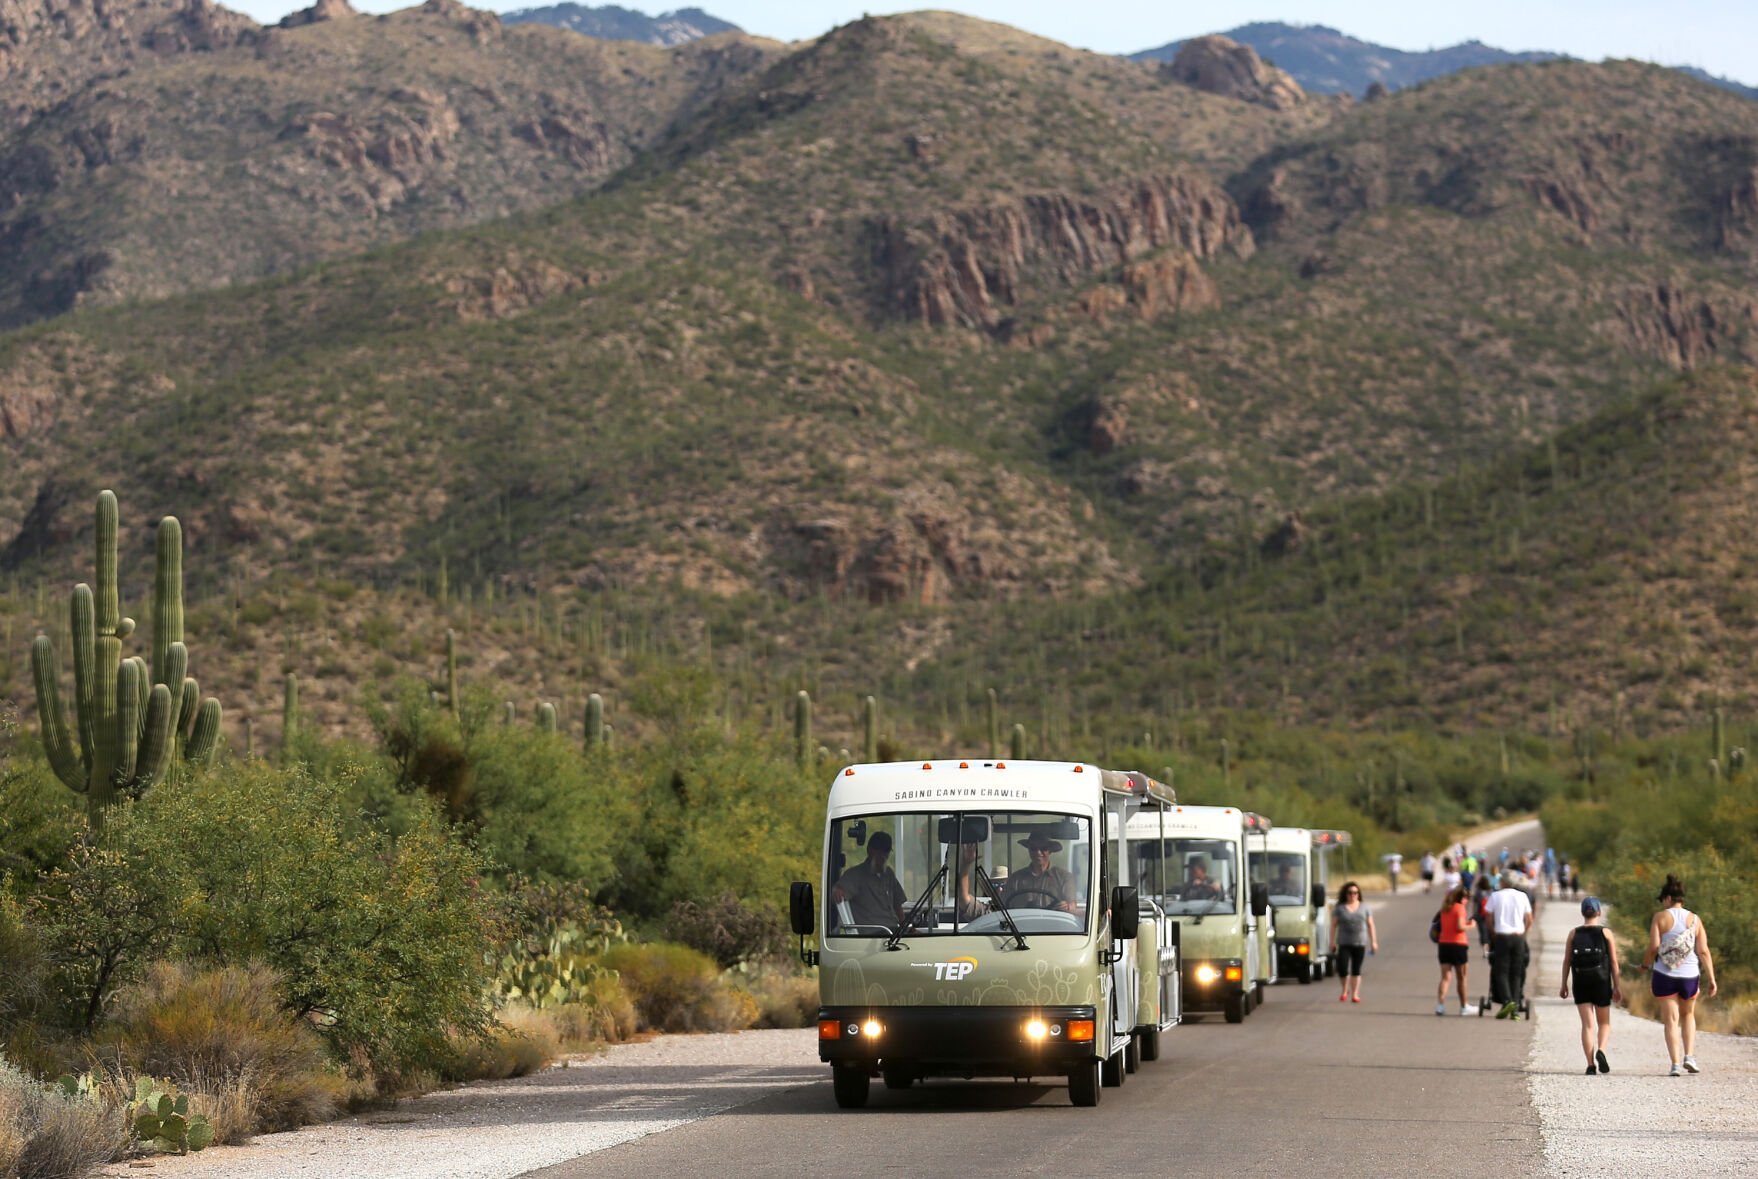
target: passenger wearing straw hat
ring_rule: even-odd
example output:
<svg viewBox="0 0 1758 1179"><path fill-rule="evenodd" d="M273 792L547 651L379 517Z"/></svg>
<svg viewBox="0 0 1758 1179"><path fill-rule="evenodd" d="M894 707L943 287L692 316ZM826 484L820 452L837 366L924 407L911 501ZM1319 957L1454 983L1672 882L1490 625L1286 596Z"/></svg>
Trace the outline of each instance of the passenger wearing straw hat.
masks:
<svg viewBox="0 0 1758 1179"><path fill-rule="evenodd" d="M1011 873L1004 886L1003 899L1009 908L1033 908L1056 909L1071 913L1077 912L1080 898L1076 882L1069 870L1051 865L1051 855L1063 850L1063 844L1043 832L1035 832L1018 842L1029 852L1029 862L1018 871Z"/></svg>

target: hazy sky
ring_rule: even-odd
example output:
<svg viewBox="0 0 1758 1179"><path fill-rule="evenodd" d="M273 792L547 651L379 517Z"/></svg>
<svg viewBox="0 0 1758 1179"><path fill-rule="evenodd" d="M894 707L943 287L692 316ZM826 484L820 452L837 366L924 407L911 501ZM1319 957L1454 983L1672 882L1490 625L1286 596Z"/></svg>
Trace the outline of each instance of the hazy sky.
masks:
<svg viewBox="0 0 1758 1179"><path fill-rule="evenodd" d="M640 0L621 0L623 6L651 13L694 5L757 34L788 40L808 38L861 15L940 7L1006 23L1076 46L1103 52L1129 52L1261 20L1327 25L1362 39L1402 49L1422 50L1474 39L1508 50L1543 49L1583 58L1632 57L1674 65L1696 65L1715 74L1758 83L1758 0L1477 0L1456 4L1413 3L1409 0L1261 0L1233 5L1150 3L1139 0L942 0L926 3L885 4L867 0L688 0L655 4ZM307 5L310 0L219 0L266 23ZM475 0L474 6L502 11L537 6L545 0ZM352 0L363 11L384 12L407 6L406 0Z"/></svg>

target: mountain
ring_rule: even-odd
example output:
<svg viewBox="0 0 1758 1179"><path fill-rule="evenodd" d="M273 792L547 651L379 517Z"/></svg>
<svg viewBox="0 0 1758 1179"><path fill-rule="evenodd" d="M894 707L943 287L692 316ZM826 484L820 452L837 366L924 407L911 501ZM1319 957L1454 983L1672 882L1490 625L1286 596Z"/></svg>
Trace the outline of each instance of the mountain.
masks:
<svg viewBox="0 0 1758 1179"><path fill-rule="evenodd" d="M73 308L245 282L441 228L492 220L589 190L605 180L675 121L774 59L780 47L733 34L672 49L584 39L539 25L504 28L494 15L438 0L382 17L361 16L334 0L266 29L200 3L168 13L148 0L100 23L81 22L80 0L30 0L34 4L74 4L25 27L24 56L0 57L0 87L20 121L0 139L0 326L21 324ZM222 30L196 45L186 33L199 15L201 27ZM59 54L72 64L59 76L38 67Z"/></svg>
<svg viewBox="0 0 1758 1179"><path fill-rule="evenodd" d="M653 16L612 5L596 7L565 3L518 10L502 14L502 22L509 25L536 23L554 26L599 39L634 41L663 46L670 46L721 33L742 31L736 25L713 16L697 8L686 8Z"/></svg>
<svg viewBox="0 0 1758 1179"><path fill-rule="evenodd" d="M1222 36L1247 47L1289 73L1304 90L1323 93L1362 95L1375 81L1389 89L1399 89L1464 70L1483 66L1556 60L1561 55L1545 52L1510 52L1472 41L1436 50L1403 51L1363 41L1323 25L1299 26L1275 22L1255 22L1224 32ZM1172 61L1187 42L1178 41L1130 55L1142 61Z"/></svg>
<svg viewBox="0 0 1758 1179"><path fill-rule="evenodd" d="M1077 713L1163 717L1168 694L1327 719L1529 722L1537 708L1594 709L1619 691L1648 715L1673 718L1732 683L1757 625L1732 587L1693 589L1663 622L1654 605L1695 560L1739 567L1745 470L1701 461L1703 439L1740 439L1758 336L1758 106L1672 71L1630 63L1555 62L1457 74L1363 104L1311 97L1242 59L1274 104L1207 93L1150 64L1102 57L947 13L861 20L763 59L657 131L595 190L493 223L434 233L256 283L82 310L0 336L0 566L20 578L4 616L54 626L28 587L80 577L93 491L115 486L128 513L123 550L144 561L146 522L169 510L184 518L195 618L242 670L247 709L268 717L281 670L315 669L325 723L353 726L352 684L429 670L446 624L464 628L474 676L518 694L638 693L666 657L736 669L745 684L883 691L920 719L957 711L973 683L1052 684ZM1536 688L1526 650L1580 670ZM1546 578L1567 583L1598 616L1542 600ZM1699 500L1648 504L1647 487L1697 489ZM26 691L17 660L0 668L0 694ZM1616 541L1623 556L1595 565L1581 547ZM1592 622L1636 649L1580 640ZM1625 573L1656 582L1648 596L1622 592ZM1440 656L1465 646L1471 679Z"/></svg>
<svg viewBox="0 0 1758 1179"><path fill-rule="evenodd" d="M1695 67L1682 66L1678 68L1680 72L1697 79L1728 90L1750 100L1758 100L1758 87L1754 87L1723 77L1714 75Z"/></svg>

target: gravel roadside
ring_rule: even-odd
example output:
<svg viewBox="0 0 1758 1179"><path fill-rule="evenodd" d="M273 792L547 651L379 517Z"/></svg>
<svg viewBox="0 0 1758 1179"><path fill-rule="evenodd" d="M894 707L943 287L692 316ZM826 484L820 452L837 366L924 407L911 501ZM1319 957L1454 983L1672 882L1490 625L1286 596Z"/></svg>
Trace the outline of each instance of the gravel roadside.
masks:
<svg viewBox="0 0 1758 1179"><path fill-rule="evenodd" d="M1528 1065L1530 1099L1542 1125L1547 1176L1646 1179L1665 1174L1716 1175L1753 1174L1758 1150L1758 1039L1699 1032L1696 1051L1704 1073L1671 1078L1660 1024L1615 1008L1608 1057L1612 1072L1602 1076L1585 1076L1578 1015L1573 1003L1559 998L1563 943L1580 918L1577 903L1559 900L1543 904L1537 924L1542 940L1527 987L1535 1009L1535 1033ZM1623 957L1640 962L1641 947L1623 947Z"/></svg>
<svg viewBox="0 0 1758 1179"><path fill-rule="evenodd" d="M113 1178L154 1174L184 1179L336 1179L354 1175L391 1179L505 1179L703 1118L801 1085L823 1083L825 1071L817 1064L815 1029L661 1037L645 1043L618 1046L515 1080L477 1083L408 1100L391 1108L186 1156L159 1156L111 1165L98 1173Z"/></svg>

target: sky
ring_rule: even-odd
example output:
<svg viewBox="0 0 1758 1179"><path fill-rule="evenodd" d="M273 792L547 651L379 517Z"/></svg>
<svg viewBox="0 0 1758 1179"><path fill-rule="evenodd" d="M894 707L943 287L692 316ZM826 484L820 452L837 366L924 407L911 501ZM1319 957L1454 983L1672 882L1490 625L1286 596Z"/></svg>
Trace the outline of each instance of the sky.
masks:
<svg viewBox="0 0 1758 1179"><path fill-rule="evenodd" d="M1758 83L1758 0L1478 0L1456 4L1413 3L1409 0L1258 0L1225 6L1145 0L925 0L897 5L854 0L620 0L624 7L652 13L693 5L756 34L787 40L807 39L861 16L940 7L1007 24L1084 49L1123 54L1256 21L1327 25L1364 40L1408 51L1438 48L1474 39L1505 50L1549 50L1596 62L1607 57L1631 57L1672 65L1689 65L1751 84ZM309 4L310 0L219 0L265 24ZM503 11L536 6L554 0L465 0L473 6ZM352 0L361 11L384 12L407 6L407 0Z"/></svg>

